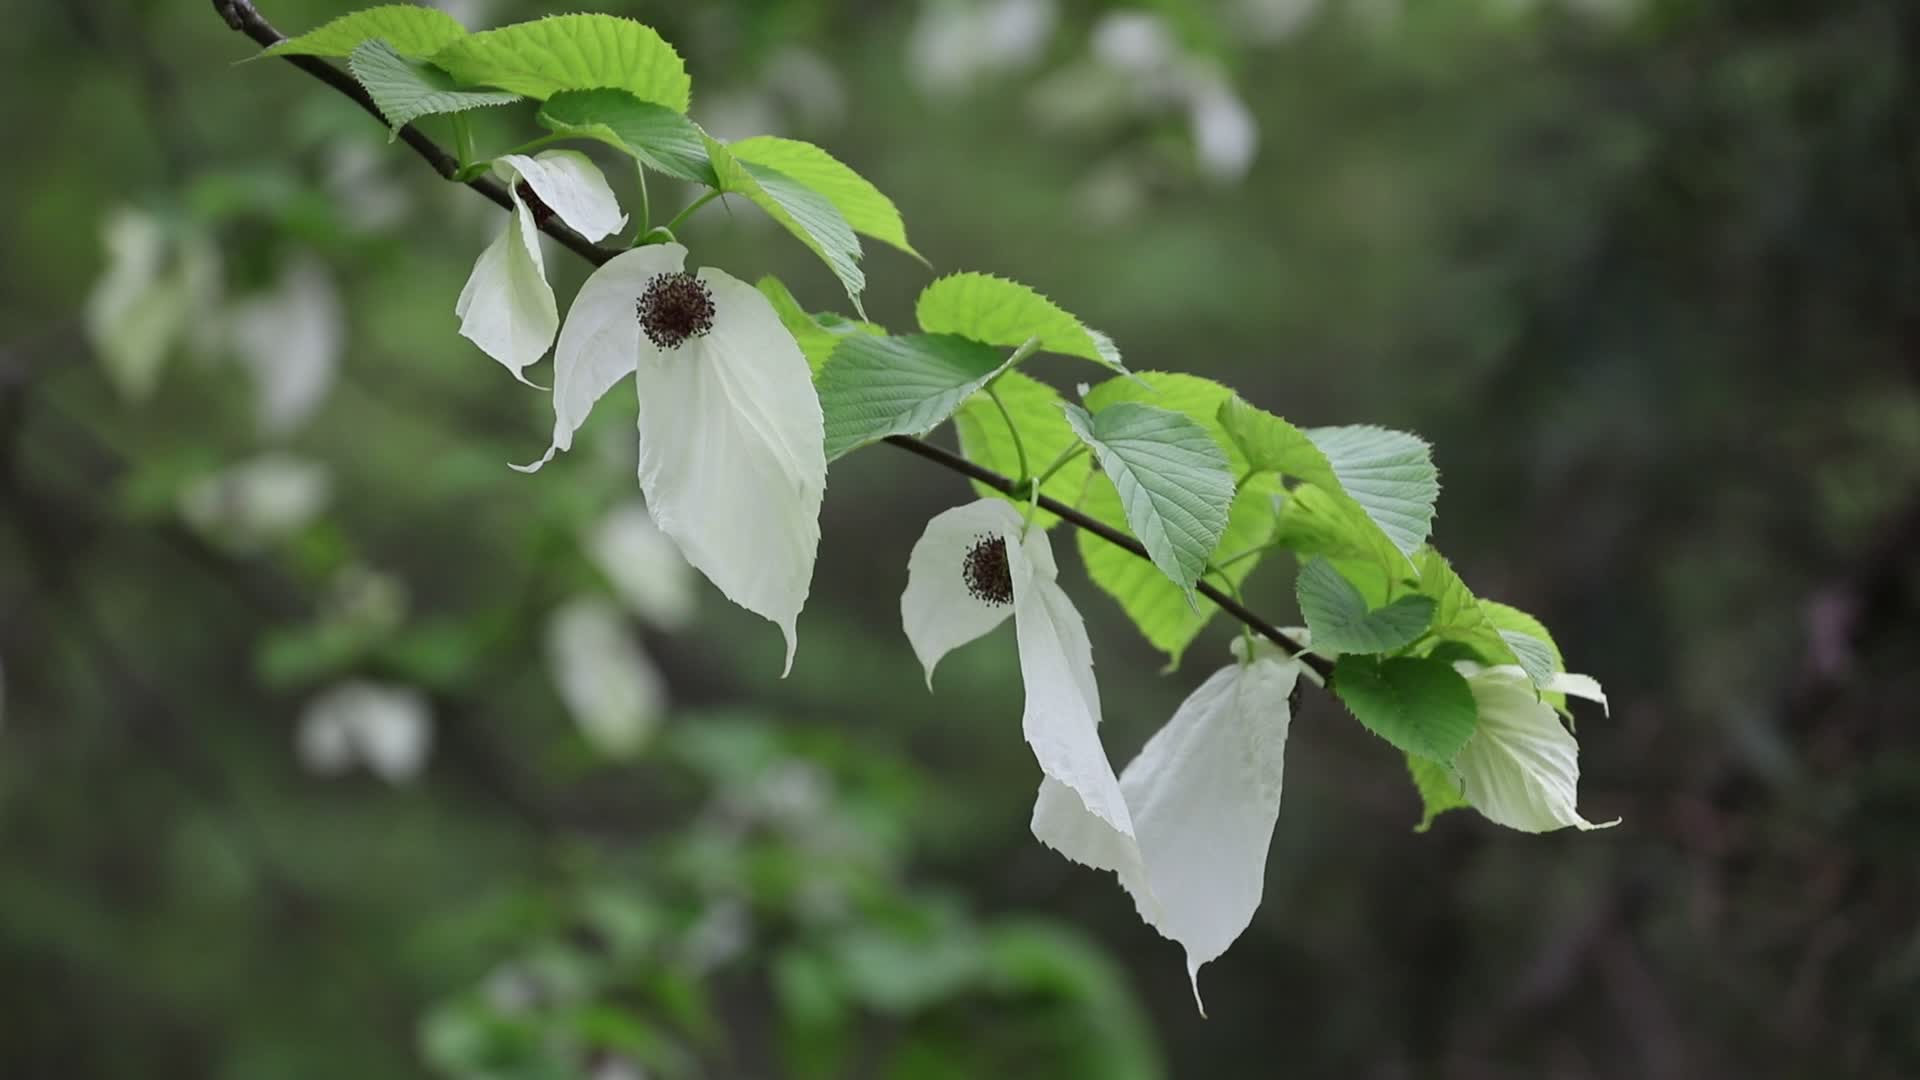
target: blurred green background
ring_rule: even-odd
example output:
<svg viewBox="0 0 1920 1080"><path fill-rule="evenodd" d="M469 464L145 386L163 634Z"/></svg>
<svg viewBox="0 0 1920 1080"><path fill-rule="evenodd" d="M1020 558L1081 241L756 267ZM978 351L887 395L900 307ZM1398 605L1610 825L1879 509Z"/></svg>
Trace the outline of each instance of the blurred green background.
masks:
<svg viewBox="0 0 1920 1080"><path fill-rule="evenodd" d="M1476 590L1537 613L1614 700L1613 717L1582 716L1583 811L1617 830L1527 837L1454 813L1424 836L1400 757L1314 693L1296 722L1263 908L1236 947L1202 973L1210 1017L1196 1015L1177 948L1140 923L1118 887L1043 850L1026 832L1038 772L1018 732L1021 690L1009 632L956 654L929 696L897 623L907 550L930 514L971 497L960 480L881 447L835 465L796 672L779 680L779 633L676 572L634 510L632 404L610 394L573 452L535 478L507 471L545 446L550 406L457 336L453 299L502 217L482 199L443 183L348 101L232 34L206 2L14 4L0 49L0 118L13 141L0 174L0 996L0 1077L1897 1077L1920 1071L1920 164L1920 7L1895 0L1274 0L1123 7L1056 0L604 3L655 25L689 60L697 118L725 137L769 131L819 141L891 193L936 268L994 270L1035 285L1116 338L1134 366L1209 375L1299 423L1382 422L1432 438L1445 485L1435 537ZM1089 620L1117 764L1227 655L1217 624L1171 675L1063 550L1064 578ZM835 284L789 236L716 204L683 232L696 262L784 278L811 308L836 307ZM928 270L870 244L868 312L903 326ZM349 9L333 0L266 0L262 12L292 33ZM1290 617L1291 567L1274 560L1251 583L1259 610ZM474 29L545 12L544 4L446 3ZM496 151L532 133L527 115L502 111L479 129ZM549 248L563 305L585 267ZM1066 389L1088 369L1046 360L1029 369Z"/></svg>

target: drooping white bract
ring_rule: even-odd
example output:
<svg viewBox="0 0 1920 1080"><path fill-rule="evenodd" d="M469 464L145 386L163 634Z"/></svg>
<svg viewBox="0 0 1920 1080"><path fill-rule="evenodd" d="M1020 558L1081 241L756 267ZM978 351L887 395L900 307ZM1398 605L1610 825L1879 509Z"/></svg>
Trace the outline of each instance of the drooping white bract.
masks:
<svg viewBox="0 0 1920 1080"><path fill-rule="evenodd" d="M684 628L695 613L697 583L692 571L672 540L657 528L642 501L635 499L610 508L585 538L586 550L628 609L659 630L674 631Z"/></svg>
<svg viewBox="0 0 1920 1080"><path fill-rule="evenodd" d="M494 173L509 186L514 209L508 227L480 256L456 304L462 334L524 382L523 369L540 359L552 343L560 322L555 298L546 278L540 243L539 216L549 212L589 241L597 241L621 228L626 220L602 172L578 151L551 150L533 157L507 154L494 162Z"/></svg>
<svg viewBox="0 0 1920 1080"><path fill-rule="evenodd" d="M1037 838L1077 858L1076 851L1098 852L1103 866L1117 871L1136 895L1148 895L1132 815L1097 732L1101 714L1089 643L1081 617L1055 579L1057 570L1045 532L1034 528L1022 540L1023 519L1007 501L984 499L935 515L912 551L901 606L905 631L930 684L934 667L947 652L979 638L1013 616L1026 698L1022 729L1044 773L1033 826ZM1054 821L1070 819L1065 812L1043 816L1041 809L1050 805L1071 808L1070 836L1053 827Z"/></svg>
<svg viewBox="0 0 1920 1080"><path fill-rule="evenodd" d="M558 692L584 735L597 750L611 757L624 758L638 754L652 738L666 707L665 680L634 637L619 610L609 600L582 598L567 602L550 616L546 633L547 660Z"/></svg>
<svg viewBox="0 0 1920 1080"><path fill-rule="evenodd" d="M298 258L285 268L273 288L235 307L229 316L227 330L230 347L255 384L256 417L259 428L268 435L285 436L306 422L324 401L335 381L346 338L345 318L336 287L324 265L309 257Z"/></svg>
<svg viewBox="0 0 1920 1080"><path fill-rule="evenodd" d="M751 286L711 266L694 275L683 272L686 249L676 243L636 247L609 261L589 278L574 301L555 351L554 443L539 462L516 469L535 471L564 449L599 398L624 377L634 375L639 397L639 482L653 520L687 559L735 603L778 624L786 638L789 671L797 639L794 625L809 592L819 537L818 519L826 481L823 416L805 357L767 299Z"/></svg>
<svg viewBox="0 0 1920 1080"><path fill-rule="evenodd" d="M1084 809L1055 790L1043 790L1032 820L1035 835L1074 861L1115 872L1134 899L1142 919L1184 947L1197 1004L1200 1000L1196 976L1201 966L1223 954L1249 924L1261 898L1268 851L1281 801L1285 745L1291 721L1291 697L1302 669L1301 663L1267 642L1258 642L1250 658L1236 639L1237 663L1218 671L1192 693L1121 774L1120 784L1134 828L1136 848L1130 849L1088 821ZM1137 859L1145 877L1132 877L1128 866Z"/></svg>
<svg viewBox="0 0 1920 1080"><path fill-rule="evenodd" d="M1467 801L1488 819L1517 830L1537 833L1572 826L1585 830L1609 827L1619 820L1596 825L1578 814L1576 805L1579 774L1577 741L1552 707L1541 699L1527 673L1518 666L1485 667L1463 660L1454 666L1469 683L1479 713L1476 731L1452 762ZM1599 683L1587 676L1560 674L1539 689L1605 702Z"/></svg>

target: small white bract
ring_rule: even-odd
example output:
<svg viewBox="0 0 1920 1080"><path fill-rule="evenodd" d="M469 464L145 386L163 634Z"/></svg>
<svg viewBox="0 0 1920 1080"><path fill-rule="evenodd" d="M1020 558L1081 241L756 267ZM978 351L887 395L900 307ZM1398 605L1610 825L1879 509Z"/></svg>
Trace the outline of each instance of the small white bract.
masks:
<svg viewBox="0 0 1920 1080"><path fill-rule="evenodd" d="M1541 699L1526 671L1516 666L1486 667L1464 660L1454 666L1468 682L1478 710L1477 729L1452 763L1467 802L1491 821L1521 831L1539 833L1570 826L1585 830L1610 827L1620 819L1597 825L1586 820L1576 809L1579 773L1577 742L1553 708ZM1598 683L1588 676L1559 673L1537 689L1594 700L1605 706L1606 699Z"/></svg>
<svg viewBox="0 0 1920 1080"><path fill-rule="evenodd" d="M912 551L901 607L905 631L931 685L933 669L945 654L986 634L1013 616L1026 695L1022 729L1044 773L1033 822L1036 837L1080 861L1116 870L1130 886L1148 881L1129 807L1098 735L1101 711L1090 646L1081 617L1057 582L1057 568L1044 530L1024 530L1020 514L1007 501L984 499L935 515Z"/></svg>
<svg viewBox="0 0 1920 1080"><path fill-rule="evenodd" d="M588 741L601 753L614 758L631 758L646 747L661 721L667 703L664 679L642 648L619 611L611 602L592 597L571 600L553 613L547 625L546 642L549 668L559 695Z"/></svg>
<svg viewBox="0 0 1920 1080"><path fill-rule="evenodd" d="M334 686L310 702L301 716L297 737L297 751L302 762L311 772L335 776L360 763L389 783L399 784L414 778L425 765L432 741L432 716L426 696L410 688L354 680Z"/></svg>
<svg viewBox="0 0 1920 1080"><path fill-rule="evenodd" d="M697 582L674 542L658 529L642 502L636 499L616 506L607 512L585 538L586 550L628 609L651 625L668 632L682 629L692 620L697 603Z"/></svg>
<svg viewBox="0 0 1920 1080"><path fill-rule="evenodd" d="M786 638L786 670L792 669L797 618L810 590L826 476L823 416L805 357L769 302L754 287L710 266L693 275L683 270L687 250L676 243L638 247L607 262L586 281L572 305L555 351L555 424L552 445L538 463L515 468L534 472L564 450L599 398L621 380L633 375L639 398L639 482L653 520L685 557L733 602L778 624Z"/></svg>
<svg viewBox="0 0 1920 1080"><path fill-rule="evenodd" d="M621 228L626 220L603 174L583 153L555 149L535 156L506 155L494 162L494 173L509 186L514 211L505 232L481 254L456 304L462 334L525 383L523 369L540 359L551 345L560 322L555 297L546 280L539 230L544 217L552 215L589 241L597 241Z"/></svg>

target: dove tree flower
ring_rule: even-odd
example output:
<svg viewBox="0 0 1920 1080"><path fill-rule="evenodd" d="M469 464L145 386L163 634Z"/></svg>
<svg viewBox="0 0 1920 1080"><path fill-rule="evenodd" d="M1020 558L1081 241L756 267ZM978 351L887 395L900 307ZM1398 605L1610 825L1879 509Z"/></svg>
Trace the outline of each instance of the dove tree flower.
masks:
<svg viewBox="0 0 1920 1080"><path fill-rule="evenodd" d="M599 751L613 758L630 758L645 748L660 723L667 704L664 678L635 638L618 608L606 600L583 598L569 601L550 616L546 633L548 664L557 690L587 740Z"/></svg>
<svg viewBox="0 0 1920 1080"><path fill-rule="evenodd" d="M412 688L352 680L332 687L310 702L302 714L297 735L297 751L304 766L320 775L338 775L360 763L389 783L398 785L414 778L425 765L432 743L432 715L426 697Z"/></svg>
<svg viewBox="0 0 1920 1080"><path fill-rule="evenodd" d="M1540 691L1557 692L1607 705L1601 686L1589 676L1559 673L1538 686L1521 667L1510 665L1487 667L1461 660L1454 666L1467 681L1478 711L1478 727L1452 763L1466 801L1492 822L1521 831L1539 833L1572 826L1585 831L1619 824L1619 819L1597 825L1585 819L1576 809L1579 772L1577 742L1553 707L1541 699Z"/></svg>
<svg viewBox="0 0 1920 1080"><path fill-rule="evenodd" d="M507 227L479 258L455 305L461 333L525 383L524 369L541 358L552 343L560 322L556 300L547 279L540 243L540 225L553 216L590 241L598 241L623 227L626 220L603 174L583 153L569 150L550 150L535 156L505 155L494 162L494 173L509 186L514 209Z"/></svg>
<svg viewBox="0 0 1920 1080"><path fill-rule="evenodd" d="M659 530L733 602L774 622L786 636L786 670L792 669L797 617L810 591L826 477L823 417L806 358L768 300L756 288L710 266L694 274L684 271L686 248L672 243L638 247L607 262L580 288L555 351L553 443L539 462L517 469L534 472L564 450L599 398L625 377L633 376L639 397L639 483Z"/></svg>
<svg viewBox="0 0 1920 1080"><path fill-rule="evenodd" d="M1034 812L1032 831L1042 841L1078 863L1116 872L1144 921L1184 948L1197 1005L1199 967L1223 954L1249 924L1261 900L1268 850L1281 802L1284 756L1291 716L1291 699L1304 666L1269 643L1235 640L1236 663L1214 673L1192 693L1121 774L1119 785L1134 832L1126 838L1090 819L1087 809L1057 787L1043 790Z"/></svg>
<svg viewBox="0 0 1920 1080"><path fill-rule="evenodd" d="M1035 834L1050 845L1093 853L1127 882L1146 881L1130 808L1097 733L1101 712L1090 647L1081 616L1056 580L1058 570L1044 530L1025 528L1020 513L1004 500L984 499L936 514L911 552L901 607L905 631L931 686L934 668L949 651L979 638L1013 616L1026 698L1021 727L1044 773L1034 821ZM1073 837L1065 840L1052 824L1071 816ZM1042 808L1060 807L1043 821Z"/></svg>

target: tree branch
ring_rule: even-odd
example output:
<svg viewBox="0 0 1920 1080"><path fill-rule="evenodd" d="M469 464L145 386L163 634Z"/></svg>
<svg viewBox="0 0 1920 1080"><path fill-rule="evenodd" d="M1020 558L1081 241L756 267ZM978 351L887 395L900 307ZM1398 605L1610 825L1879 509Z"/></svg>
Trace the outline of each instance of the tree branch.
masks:
<svg viewBox="0 0 1920 1080"><path fill-rule="evenodd" d="M1332 665L1323 658L1307 654L1278 628L1205 580L1197 583L1195 590L1291 656L1297 656L1324 679L1331 678ZM884 441L1009 495L1023 496L1012 479L920 439L894 435ZM386 120L365 90L347 73L317 57L290 55L280 57L346 96L384 124ZM256 9L251 0L213 0L213 5L232 29L242 33L265 48L286 39ZM1048 496L1040 496L1039 505L1069 523L1150 562L1150 554L1138 540ZM455 179L460 165L456 158L412 124L401 128L398 137L427 161L444 179ZM543 231L593 264L602 265L622 252L586 241L553 216L540 225ZM506 210L513 207L506 187L490 176L467 181L468 185Z"/></svg>

